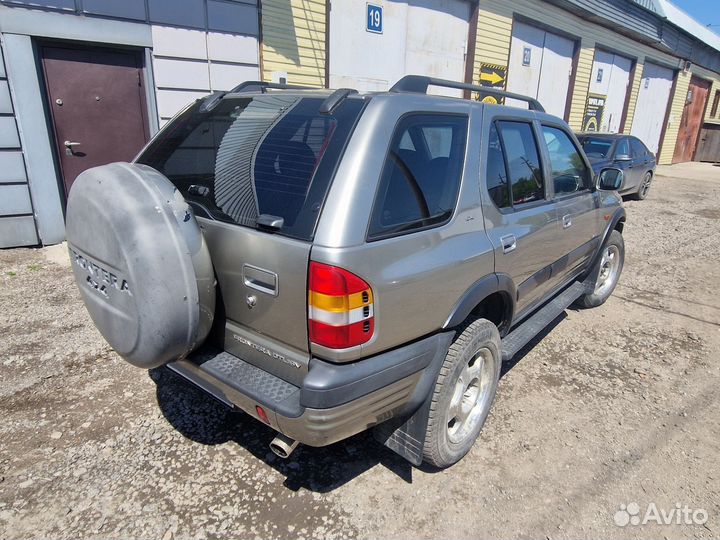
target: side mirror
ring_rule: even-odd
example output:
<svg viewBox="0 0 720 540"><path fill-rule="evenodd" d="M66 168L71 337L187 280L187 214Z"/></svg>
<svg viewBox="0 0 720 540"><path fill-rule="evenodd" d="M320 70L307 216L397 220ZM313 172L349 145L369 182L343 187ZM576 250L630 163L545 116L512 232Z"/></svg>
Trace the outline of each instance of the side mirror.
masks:
<svg viewBox="0 0 720 540"><path fill-rule="evenodd" d="M615 160L617 162L624 162L631 161L632 159L630 155L624 154L620 154L616 155Z"/></svg>
<svg viewBox="0 0 720 540"><path fill-rule="evenodd" d="M621 187L624 179L624 174L622 170L615 168L606 168L601 170L598 176L598 187L600 190L615 191Z"/></svg>

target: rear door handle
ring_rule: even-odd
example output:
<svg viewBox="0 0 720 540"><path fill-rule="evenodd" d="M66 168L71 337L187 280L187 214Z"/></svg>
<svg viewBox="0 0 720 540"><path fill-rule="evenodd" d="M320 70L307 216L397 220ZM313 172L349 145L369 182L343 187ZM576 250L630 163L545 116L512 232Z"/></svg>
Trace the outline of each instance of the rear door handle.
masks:
<svg viewBox="0 0 720 540"><path fill-rule="evenodd" d="M512 234L501 237L500 239L503 249L503 253L507 253L511 252L515 250L517 246L517 241L515 235Z"/></svg>
<svg viewBox="0 0 720 540"><path fill-rule="evenodd" d="M563 228L565 229L570 227L571 225L572 227L572 215L568 214L562 217Z"/></svg>

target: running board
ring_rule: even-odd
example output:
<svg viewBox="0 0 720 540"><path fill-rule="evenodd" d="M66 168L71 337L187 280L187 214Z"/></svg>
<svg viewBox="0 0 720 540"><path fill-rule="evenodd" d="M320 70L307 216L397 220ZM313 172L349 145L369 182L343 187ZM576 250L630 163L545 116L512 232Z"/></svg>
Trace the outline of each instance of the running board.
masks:
<svg viewBox="0 0 720 540"><path fill-rule="evenodd" d="M501 340L502 358L503 362L509 361L529 342L535 337L554 320L579 297L587 292L587 283L576 281L570 286L514 329Z"/></svg>

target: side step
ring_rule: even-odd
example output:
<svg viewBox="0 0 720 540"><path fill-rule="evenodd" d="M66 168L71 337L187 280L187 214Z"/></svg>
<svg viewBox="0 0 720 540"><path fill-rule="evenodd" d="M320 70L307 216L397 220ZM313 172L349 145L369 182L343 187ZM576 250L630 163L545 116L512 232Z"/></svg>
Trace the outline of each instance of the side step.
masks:
<svg viewBox="0 0 720 540"><path fill-rule="evenodd" d="M546 327L580 296L586 293L588 285L583 282L576 281L570 286L514 329L501 340L502 353L502 361L505 362L510 360L529 342Z"/></svg>

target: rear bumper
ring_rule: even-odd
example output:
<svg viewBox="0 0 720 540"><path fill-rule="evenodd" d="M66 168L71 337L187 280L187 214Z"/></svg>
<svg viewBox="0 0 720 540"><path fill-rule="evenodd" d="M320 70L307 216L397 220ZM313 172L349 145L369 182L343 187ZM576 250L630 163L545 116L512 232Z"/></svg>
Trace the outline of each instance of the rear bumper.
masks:
<svg viewBox="0 0 720 540"><path fill-rule="evenodd" d="M309 446L324 446L344 439L396 416L411 414L421 405L431 391L454 332L443 332L394 350L349 364L335 364L312 358L309 371L299 388L226 352L202 349L187 359L170 363L167 367L229 406L239 408L259 420L256 407L261 406L265 411L271 426L285 435Z"/></svg>

